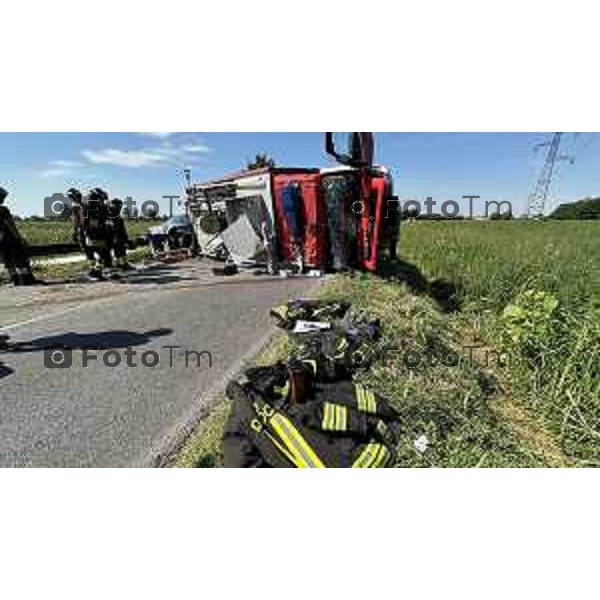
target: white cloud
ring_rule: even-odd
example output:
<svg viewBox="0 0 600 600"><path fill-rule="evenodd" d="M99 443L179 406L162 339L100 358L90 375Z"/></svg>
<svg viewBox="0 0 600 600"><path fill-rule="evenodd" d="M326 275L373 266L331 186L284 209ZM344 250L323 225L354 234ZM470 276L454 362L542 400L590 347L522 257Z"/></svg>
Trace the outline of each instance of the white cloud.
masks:
<svg viewBox="0 0 600 600"><path fill-rule="evenodd" d="M166 139L171 136L176 134L175 133L177 132L138 132L139 135L146 136L154 137L160 139Z"/></svg>
<svg viewBox="0 0 600 600"><path fill-rule="evenodd" d="M64 178L77 172L80 167L84 166L82 162L73 160L60 159L51 161L46 168L41 170L38 174L38 176L46 179L53 178Z"/></svg>
<svg viewBox="0 0 600 600"><path fill-rule="evenodd" d="M38 173L39 177L46 179L64 177L70 173L69 169L57 167L49 168L43 170Z"/></svg>
<svg viewBox="0 0 600 600"><path fill-rule="evenodd" d="M102 164L134 168L157 165L168 161L164 153L160 152L155 149L127 150L121 150L108 148L100 150L84 150L82 154L89 161L95 164Z"/></svg>
<svg viewBox="0 0 600 600"><path fill-rule="evenodd" d="M76 168L82 166L82 162L71 160L53 160L50 164L56 167L67 169Z"/></svg>
<svg viewBox="0 0 600 600"><path fill-rule="evenodd" d="M198 139L192 139L183 144L175 144L167 138L174 133L164 132L160 133L140 133L140 135L150 136L159 140L155 146L138 149L120 149L114 148L92 149L83 150L82 155L86 161L67 159L59 159L51 161L45 168L38 172L38 176L45 179L71 177L81 174L81 169L91 164L113 166L136 169L137 168L154 167L177 164L187 164L211 152L211 148Z"/></svg>
<svg viewBox="0 0 600 600"><path fill-rule="evenodd" d="M211 152L211 148L205 145L206 144L197 143L195 144L190 144L183 147L182 150L185 152L193 154L203 154Z"/></svg>
<svg viewBox="0 0 600 600"><path fill-rule="evenodd" d="M92 172L84 172L79 169L75 170L71 168L52 167L52 166L38 172L36 176L46 179L61 179L76 187L86 184L97 179L97 175Z"/></svg>
<svg viewBox="0 0 600 600"><path fill-rule="evenodd" d="M200 142L189 143L181 146L173 145L167 141L156 147L137 149L124 149L107 148L96 150L85 150L81 153L90 162L94 164L110 165L131 168L151 167L186 162L195 155L211 153L211 148Z"/></svg>

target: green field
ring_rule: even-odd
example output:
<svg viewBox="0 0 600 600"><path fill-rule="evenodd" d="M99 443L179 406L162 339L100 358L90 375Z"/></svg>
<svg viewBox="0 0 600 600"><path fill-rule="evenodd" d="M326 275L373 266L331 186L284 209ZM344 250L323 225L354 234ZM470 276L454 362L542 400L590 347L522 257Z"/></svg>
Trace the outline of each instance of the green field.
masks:
<svg viewBox="0 0 600 600"><path fill-rule="evenodd" d="M73 242L73 227L70 221L34 219L17 221L19 231L29 246L45 246L55 244L69 244ZM67 278L75 276L86 270L87 264L83 257L81 262L64 264L44 264L39 261L46 257L36 255L32 265L34 273L41 278ZM129 237L133 238L146 235L150 227L156 224L156 221L143 220L133 221L126 221ZM150 257L150 249L147 245L128 251L128 259L131 263L142 261ZM0 262L0 273L2 272L2 266ZM0 282L4 279L0 274ZM51 253L47 258L52 258Z"/></svg>
<svg viewBox="0 0 600 600"><path fill-rule="evenodd" d="M519 358L518 364L500 373L498 380L509 398L532 417L543 432L553 439L567 458L582 464L600 464L600 306L600 222L520 222L417 223L403 228L402 251L404 259L416 265L428 280L444 280L453 286L455 296L462 305L460 316L462 328L497 349L506 349Z"/></svg>
<svg viewBox="0 0 600 600"><path fill-rule="evenodd" d="M589 301L600 305L600 222L554 221L472 221L454 222L418 222L404 225L402 230L401 251L402 257L420 268L429 278L447 280L454 284L462 300L477 310L499 311L520 292L529 289L540 289L552 293L568 308L585 305Z"/></svg>
<svg viewBox="0 0 600 600"><path fill-rule="evenodd" d="M71 221L48 220L23 220L16 223L21 234L27 242L32 245L63 244L73 242L72 237L73 227ZM145 235L150 227L156 223L146 220L141 220L137 221L127 221L128 234L132 237L140 235Z"/></svg>
<svg viewBox="0 0 600 600"><path fill-rule="evenodd" d="M386 264L382 275L337 275L323 291L324 297L343 298L383 319L383 345L432 353L438 357L454 350L462 359L457 367L430 366L425 359L413 370L400 361L385 365L377 364L360 376L372 387L388 397L401 414L402 433L397 453L397 466L507 467L514 466L600 466L600 271L596 266L600 258L600 223L574 222L419 222L403 224L400 245L401 264ZM218 465L221 457L220 436L228 411L227 403L221 403L211 417L204 421L179 456L178 466ZM419 453L413 442L424 434L429 442L427 452ZM508 351L501 361L495 351ZM280 357L285 355L285 348L278 344Z"/></svg>

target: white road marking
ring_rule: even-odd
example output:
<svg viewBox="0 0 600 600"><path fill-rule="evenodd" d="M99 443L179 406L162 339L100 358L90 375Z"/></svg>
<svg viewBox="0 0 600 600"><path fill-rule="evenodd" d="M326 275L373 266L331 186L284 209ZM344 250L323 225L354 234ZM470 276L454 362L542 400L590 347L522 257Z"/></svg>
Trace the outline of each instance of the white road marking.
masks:
<svg viewBox="0 0 600 600"><path fill-rule="evenodd" d="M4 326L0 326L0 332L9 331L45 320L53 319L83 308L85 303L86 309L91 303L96 304L113 301L116 299L138 294L141 295L158 291L157 288L148 288L128 291L124 293L118 293L109 295L104 298L94 300L93 298L85 297L80 300L81 304L50 314L46 314L23 321L14 323ZM277 277L266 277L263 279L238 279L210 281L197 280L191 283L176 285L165 288L164 292L185 291L191 291L203 287L213 287L235 285L266 283L283 280ZM298 277L294 279L302 279L305 277Z"/></svg>
<svg viewBox="0 0 600 600"><path fill-rule="evenodd" d="M43 320L61 316L68 313L81 308L82 306L78 305L59 312L48 315L49 314L42 315L28 320L10 324L11 325L0 327L0 332L7 331L15 329L38 322Z"/></svg>
<svg viewBox="0 0 600 600"><path fill-rule="evenodd" d="M0 327L0 332L12 330L41 321L56 318L77 310L82 310L84 307L83 302L75 306L50 314L46 314L23 321ZM128 293L109 296L101 299L85 299L85 309L91 304L97 304L114 300L116 298L126 296L134 292L126 292Z"/></svg>

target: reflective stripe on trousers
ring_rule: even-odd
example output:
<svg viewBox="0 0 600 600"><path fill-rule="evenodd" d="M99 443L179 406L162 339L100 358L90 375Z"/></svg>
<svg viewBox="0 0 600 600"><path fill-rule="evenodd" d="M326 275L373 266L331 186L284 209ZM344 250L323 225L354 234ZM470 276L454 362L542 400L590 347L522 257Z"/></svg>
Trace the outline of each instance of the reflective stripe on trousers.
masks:
<svg viewBox="0 0 600 600"><path fill-rule="evenodd" d="M382 444L371 442L366 446L352 466L352 468L377 468L385 466L387 464L390 454L388 449Z"/></svg>
<svg viewBox="0 0 600 600"><path fill-rule="evenodd" d="M319 458L311 447L300 433L290 421L280 413L276 413L270 420L269 423L282 442L289 453L289 458L297 468L326 468L326 466Z"/></svg>
<svg viewBox="0 0 600 600"><path fill-rule="evenodd" d="M375 414L377 411L377 405L374 393L360 385L356 385L355 388L356 397L358 409L359 411L371 414Z"/></svg>
<svg viewBox="0 0 600 600"><path fill-rule="evenodd" d="M347 407L327 402L323 406L323 412L322 429L325 431L346 431L347 427L348 413Z"/></svg>

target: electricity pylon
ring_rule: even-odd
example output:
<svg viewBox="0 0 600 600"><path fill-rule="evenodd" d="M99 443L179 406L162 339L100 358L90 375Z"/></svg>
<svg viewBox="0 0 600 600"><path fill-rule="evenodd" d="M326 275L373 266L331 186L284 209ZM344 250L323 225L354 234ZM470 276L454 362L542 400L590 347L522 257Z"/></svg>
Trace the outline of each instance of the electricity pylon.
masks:
<svg viewBox="0 0 600 600"><path fill-rule="evenodd" d="M528 199L528 213L530 218L534 218L544 215L548 193L550 185L554 172L561 141L562 133L558 131L553 137L549 144L548 153L543 168L534 188Z"/></svg>
<svg viewBox="0 0 600 600"><path fill-rule="evenodd" d="M528 214L530 218L536 218L544 215L550 186L555 171L557 160L569 160L574 161L574 159L564 156L558 154L563 134L562 132L556 132L553 136L550 142L543 143L537 147L548 146L548 151L544 165L540 175L534 188L528 199Z"/></svg>

